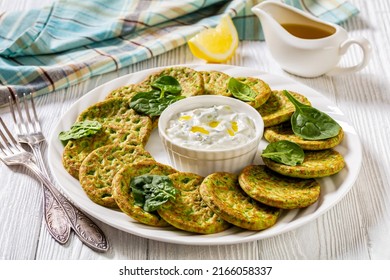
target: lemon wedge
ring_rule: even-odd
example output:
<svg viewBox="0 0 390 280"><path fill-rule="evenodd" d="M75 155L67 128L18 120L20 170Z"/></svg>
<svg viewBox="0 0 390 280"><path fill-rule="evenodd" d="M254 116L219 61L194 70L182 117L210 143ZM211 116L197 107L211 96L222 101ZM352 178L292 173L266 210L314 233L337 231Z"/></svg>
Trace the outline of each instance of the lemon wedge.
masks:
<svg viewBox="0 0 390 280"><path fill-rule="evenodd" d="M224 62L231 58L238 46L239 40L237 31L231 19L228 15L224 15L219 24L214 28L207 29L199 33L189 40L188 43L190 50L195 57L206 60L208 62L213 62L215 63Z"/></svg>

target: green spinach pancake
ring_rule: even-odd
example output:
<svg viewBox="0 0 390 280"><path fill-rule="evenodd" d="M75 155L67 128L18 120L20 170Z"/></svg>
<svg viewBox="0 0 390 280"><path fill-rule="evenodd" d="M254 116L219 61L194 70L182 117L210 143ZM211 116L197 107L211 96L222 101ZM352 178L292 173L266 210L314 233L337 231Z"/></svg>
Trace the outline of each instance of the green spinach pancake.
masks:
<svg viewBox="0 0 390 280"><path fill-rule="evenodd" d="M332 149L326 149L328 150L314 151L305 151L305 158L302 164L294 166L285 165L263 157L264 164L271 169L280 174L291 177L302 178L308 179L311 178L316 178L330 176L335 174L342 170L345 166L345 162L343 156L338 152Z"/></svg>
<svg viewBox="0 0 390 280"><path fill-rule="evenodd" d="M250 230L262 230L273 226L276 222L282 210L273 207L267 206L256 201L247 195L240 187L238 181L238 175L224 172L212 173L204 179L201 185L200 190L201 197L212 210L219 216L226 221L239 227Z"/></svg>
<svg viewBox="0 0 390 280"><path fill-rule="evenodd" d="M130 164L147 159L152 159L151 155L139 145L133 145L126 143L117 144L103 146L91 152L82 162L79 173L79 180L82 187L85 192L92 201L100 205L111 208L118 208L118 207L112 195L112 181L116 173L124 166Z"/></svg>
<svg viewBox="0 0 390 280"><path fill-rule="evenodd" d="M152 212L143 211L145 210L136 204L132 192L130 184L132 178L139 176L148 174L151 175L163 175L167 176L177 172L174 168L151 160L146 160L123 167L115 176L112 183L113 196L118 206L124 213L140 223L160 227L169 225L156 211Z"/></svg>
<svg viewBox="0 0 390 280"><path fill-rule="evenodd" d="M290 141L295 143L299 145L302 149L307 150L322 150L332 148L336 146L341 143L344 137L344 133L343 129L340 129L338 134L334 137L328 139L320 140L306 140L294 134L293 130L289 121L278 125L266 128L264 131L264 138L269 142L274 142L284 140Z"/></svg>
<svg viewBox="0 0 390 280"><path fill-rule="evenodd" d="M167 176L172 180L174 187L180 191L175 200L164 203L157 211L163 219L175 227L185 231L206 234L218 233L228 228L231 225L219 217L211 210L203 200L199 192L199 188L204 178L196 174L179 172Z"/></svg>
<svg viewBox="0 0 390 280"><path fill-rule="evenodd" d="M130 99L139 92L147 92L151 90L151 86L147 85L132 84L128 84L130 85L123 86L116 89L110 92L106 97L106 99L115 98L125 98Z"/></svg>
<svg viewBox="0 0 390 280"><path fill-rule="evenodd" d="M231 77L228 75L222 72L216 71L199 71L203 78L204 82L205 93L203 94L212 95L220 95L224 96L231 97L232 95L228 88L228 84L229 80Z"/></svg>
<svg viewBox="0 0 390 280"><path fill-rule="evenodd" d="M255 108L258 108L267 101L272 91L267 83L266 83L262 80L258 78L250 77L237 77L236 79L240 82L250 87L253 91L257 93L257 94L254 101L250 101L246 102L246 103Z"/></svg>
<svg viewBox="0 0 390 280"><path fill-rule="evenodd" d="M150 135L152 128L152 122L150 118L146 116L141 116L129 107L129 103L127 99L119 98L112 98L95 104L83 111L78 117L76 122L88 120L94 120L102 123L102 129L96 134L78 139L68 141L64 149L62 157L62 161L65 168L72 176L78 179L79 175L79 171L82 161L94 150L105 145L116 144L127 142L139 145L145 145Z"/></svg>
<svg viewBox="0 0 390 280"><path fill-rule="evenodd" d="M318 200L320 193L320 185L315 179L302 179L289 177L281 175L271 170L263 165L253 165L245 167L239 176L239 183L242 189L252 198L264 204L283 209L287 209L304 208L314 203Z"/></svg>
<svg viewBox="0 0 390 280"><path fill-rule="evenodd" d="M186 67L171 67L163 70L157 73L150 75L143 81L137 85L141 87L150 86L154 81L163 76L171 76L177 80L182 88L181 95L188 97L191 96L200 95L204 94L204 82L201 74L197 71L193 69Z"/></svg>
<svg viewBox="0 0 390 280"><path fill-rule="evenodd" d="M295 111L295 107L283 93L283 91L274 90L270 95L267 101L257 109L261 115L263 119L264 123L264 127L268 127L280 124L281 123L290 120L291 116ZM308 99L301 94L289 91L295 98L302 103L307 105L311 105Z"/></svg>

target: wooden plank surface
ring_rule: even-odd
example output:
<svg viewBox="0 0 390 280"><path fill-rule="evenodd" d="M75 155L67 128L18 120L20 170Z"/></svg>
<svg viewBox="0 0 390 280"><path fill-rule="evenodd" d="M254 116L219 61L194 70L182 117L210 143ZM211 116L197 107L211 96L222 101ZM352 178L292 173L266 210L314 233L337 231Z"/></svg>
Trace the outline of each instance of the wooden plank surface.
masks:
<svg viewBox="0 0 390 280"><path fill-rule="evenodd" d="M390 134L390 34L390 3L386 0L351 0L361 11L359 16L353 18L343 25L353 36L364 36L372 42L373 58L369 65L360 72L350 75L309 79L292 76L281 70L271 56L265 42L241 42L237 52L229 64L249 67L291 78L320 92L333 101L347 115L360 138L363 148L363 162L360 173L352 189L336 206L314 221L295 230L268 239L241 244L222 246L195 246L179 245L149 240L126 233L96 221L106 234L112 246L111 250L104 254L96 253L85 246L72 234L71 239L66 246L60 246L48 234L42 221L42 191L38 182L22 168L9 168L0 163L0 259L214 259L390 259L390 191L389 158L390 154L388 146ZM123 75L145 69L176 64L205 63L191 56L187 46L183 46L164 54L113 73L96 77L68 89L45 95L36 99L42 126L47 138L59 119L77 99L97 86ZM0 11L32 8L35 1L16 0L0 2ZM361 56L359 49L352 49L343 62L347 65L351 64ZM1 108L0 113L5 122L12 124L11 116L7 108ZM52 1L39 1L39 6ZM48 150L44 146L45 158Z"/></svg>

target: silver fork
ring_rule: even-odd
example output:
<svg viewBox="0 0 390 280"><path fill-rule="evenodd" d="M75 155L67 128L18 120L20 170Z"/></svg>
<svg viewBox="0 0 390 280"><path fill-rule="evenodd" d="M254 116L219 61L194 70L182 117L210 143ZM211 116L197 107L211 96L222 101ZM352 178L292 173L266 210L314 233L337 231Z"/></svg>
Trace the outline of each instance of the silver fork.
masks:
<svg viewBox="0 0 390 280"><path fill-rule="evenodd" d="M33 98L30 93L30 102L32 110L30 109L24 93L23 98L24 118L21 108L20 101L17 96L15 100L16 114L13 102L11 96L9 98L9 103L15 126L19 143L24 143L29 145L32 151L35 156L36 162L44 174L49 177L45 166L43 160L41 152L41 143L45 140L37 115ZM44 186L43 191L44 192L43 199L43 210L45 223L48 230L52 237L61 244L65 244L68 240L70 236L70 225L66 219L66 215L62 208L58 204L51 193Z"/></svg>
<svg viewBox="0 0 390 280"><path fill-rule="evenodd" d="M35 163L35 156L31 153L26 151L14 138L6 126L1 117L0 118L0 160L9 166L16 165L20 165L24 166L34 173L39 180L46 186L48 191L52 194L57 203L65 213L68 221L81 241L92 249L102 252L108 251L109 246L106 237L99 227L88 217L82 212L71 204L56 188L51 182L50 180Z"/></svg>

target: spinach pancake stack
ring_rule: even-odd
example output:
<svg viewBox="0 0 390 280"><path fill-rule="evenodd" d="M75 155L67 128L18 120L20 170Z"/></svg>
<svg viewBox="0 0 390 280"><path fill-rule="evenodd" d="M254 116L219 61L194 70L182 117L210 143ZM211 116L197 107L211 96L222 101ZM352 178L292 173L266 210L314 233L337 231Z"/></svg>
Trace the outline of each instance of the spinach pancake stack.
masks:
<svg viewBox="0 0 390 280"><path fill-rule="evenodd" d="M105 100L98 102L81 112L71 129L64 133L74 137L67 138L62 157L63 166L69 174L80 181L80 186L91 201L110 210L123 212L130 222L140 223L144 226L163 227L165 231L174 228L197 234L215 234L234 226L248 230L261 231L273 226L284 211L308 207L318 201L321 193L320 178L336 174L345 168L344 157L335 149L343 141L344 131L332 118L312 107L310 101L300 93L283 90L272 90L266 82L257 77L234 77L219 71L197 71L189 67L178 66L162 69L131 84L125 85L107 93ZM221 171L204 177L194 173L182 172L170 166L157 162L145 148L151 132L158 124L158 120L163 110L178 100L198 95L220 95L238 99L255 108L264 120L264 139L269 142L261 155L263 165L249 165L236 174Z"/></svg>
<svg viewBox="0 0 390 280"><path fill-rule="evenodd" d="M285 176L308 179L330 176L339 173L345 166L345 162L343 156L333 148L340 144L343 139L344 135L343 129L338 123L325 113L320 111L307 103L309 102L302 103L299 99L303 99L298 95L284 90L282 93L294 107L293 114L291 114L289 120L276 125L265 128L264 137L270 143L262 154L263 161L265 165L274 171ZM302 157L301 159L297 161L292 159Z"/></svg>

